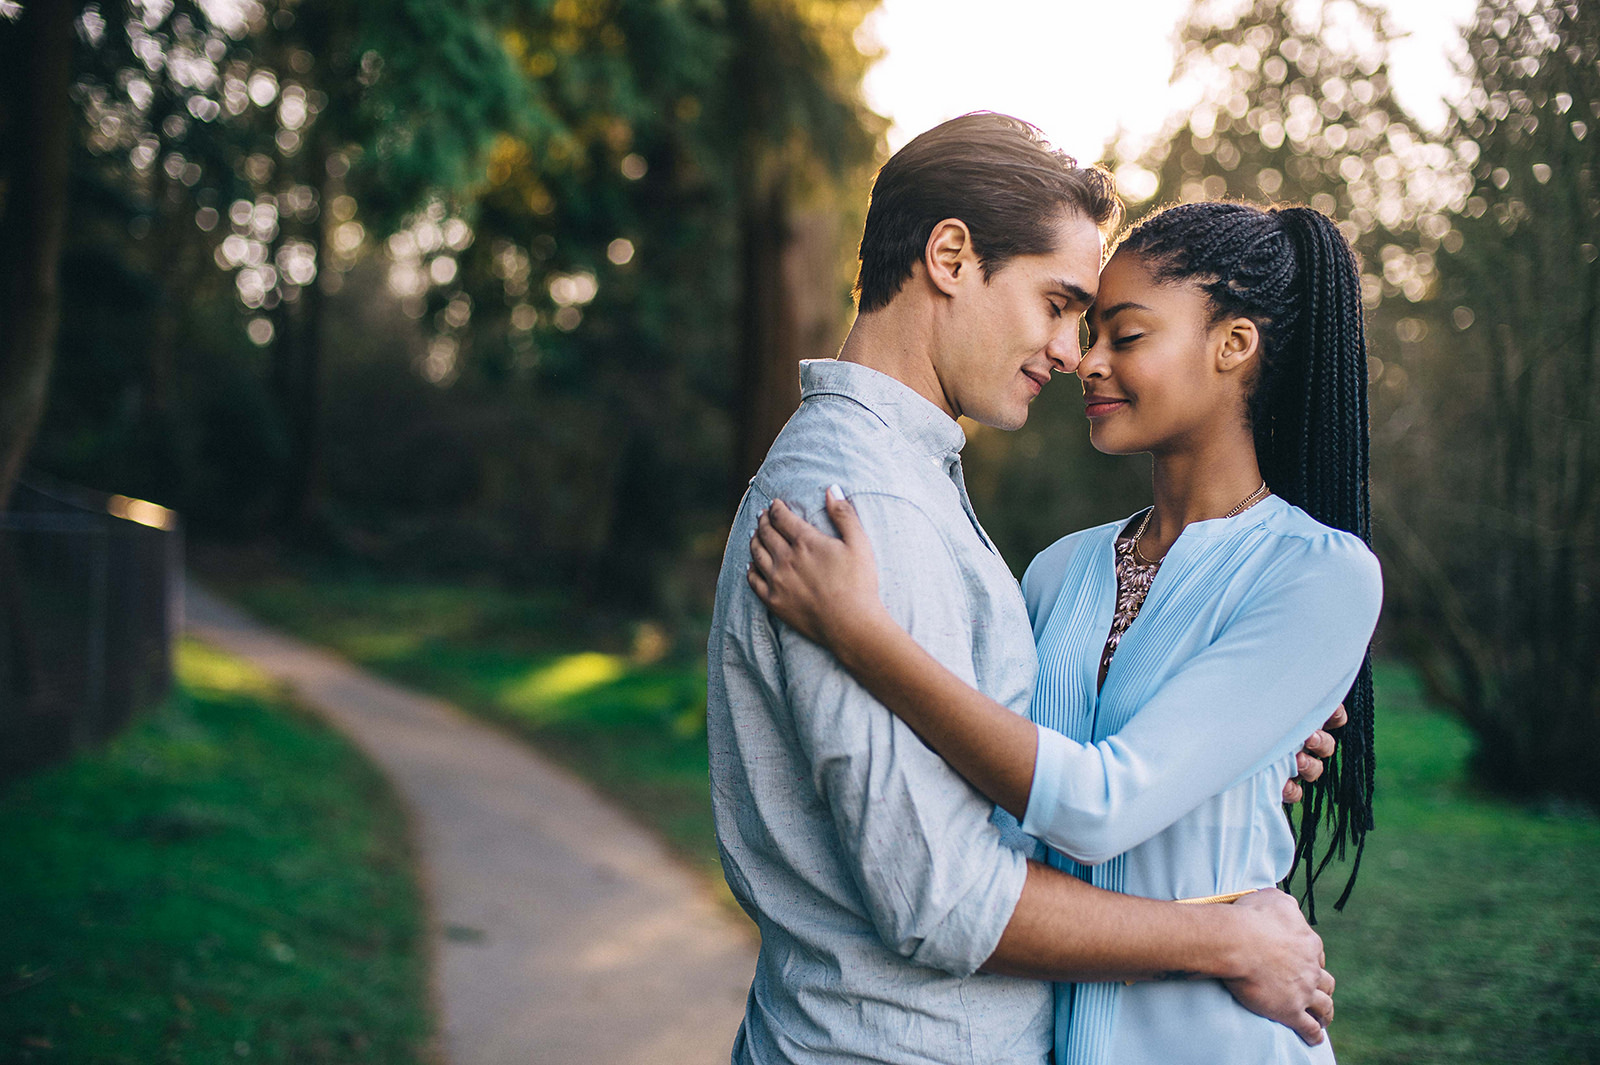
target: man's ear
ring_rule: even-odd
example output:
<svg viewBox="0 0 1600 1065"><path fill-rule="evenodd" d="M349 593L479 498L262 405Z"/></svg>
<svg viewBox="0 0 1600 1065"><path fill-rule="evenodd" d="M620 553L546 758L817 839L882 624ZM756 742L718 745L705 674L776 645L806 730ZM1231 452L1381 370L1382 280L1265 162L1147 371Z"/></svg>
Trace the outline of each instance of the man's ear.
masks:
<svg viewBox="0 0 1600 1065"><path fill-rule="evenodd" d="M1255 322L1248 318L1238 316L1219 325L1219 341L1216 351L1216 369L1221 373L1229 373L1250 368L1258 362L1262 341L1261 333Z"/></svg>
<svg viewBox="0 0 1600 1065"><path fill-rule="evenodd" d="M960 286L974 277L981 276L978 260L967 225L959 219L951 218L937 223L930 234L924 253L924 265L931 283L943 294L951 297Z"/></svg>

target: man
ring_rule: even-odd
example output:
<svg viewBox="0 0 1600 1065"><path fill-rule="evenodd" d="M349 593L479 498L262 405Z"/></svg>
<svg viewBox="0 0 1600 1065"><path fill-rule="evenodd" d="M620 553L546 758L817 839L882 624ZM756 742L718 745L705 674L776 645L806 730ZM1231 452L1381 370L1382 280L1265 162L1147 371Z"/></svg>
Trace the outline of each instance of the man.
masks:
<svg viewBox="0 0 1600 1065"><path fill-rule="evenodd" d="M1034 644L1020 589L974 515L962 479L960 414L999 428L1017 429L1052 372L1071 372L1078 362L1077 323L1096 293L1104 230L1120 212L1109 178L1047 148L1033 127L1004 116L979 113L943 124L915 139L886 164L875 183L861 248L857 319L839 357L802 366L803 402L767 456L738 512L721 572L709 649L709 738L714 811L727 881L762 933L761 955L733 1055L735 1062L1044 1062L1051 1052L1051 980L1203 976L1223 979L1243 1004L1318 1043L1332 1010L1332 980L1323 969L1320 943L1287 895L1263 891L1233 906L1185 906L1106 893L1030 859L1034 843L991 815L992 806L850 678L829 654L772 619L746 585L747 547L759 513L774 499L812 501L821 485L843 484L875 546L884 603L917 640L957 674L1020 714L1026 712L1035 672Z"/></svg>

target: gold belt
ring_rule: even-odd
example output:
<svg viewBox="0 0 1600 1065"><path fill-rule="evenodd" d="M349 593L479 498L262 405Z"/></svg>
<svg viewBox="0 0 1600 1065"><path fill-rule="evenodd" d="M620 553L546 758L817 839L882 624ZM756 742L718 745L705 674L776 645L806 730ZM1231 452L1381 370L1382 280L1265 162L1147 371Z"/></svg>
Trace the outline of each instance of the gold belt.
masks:
<svg viewBox="0 0 1600 1065"><path fill-rule="evenodd" d="M1230 893L1201 897L1184 898L1173 900L1181 904L1230 904L1247 895L1254 893L1257 889L1249 889Z"/></svg>

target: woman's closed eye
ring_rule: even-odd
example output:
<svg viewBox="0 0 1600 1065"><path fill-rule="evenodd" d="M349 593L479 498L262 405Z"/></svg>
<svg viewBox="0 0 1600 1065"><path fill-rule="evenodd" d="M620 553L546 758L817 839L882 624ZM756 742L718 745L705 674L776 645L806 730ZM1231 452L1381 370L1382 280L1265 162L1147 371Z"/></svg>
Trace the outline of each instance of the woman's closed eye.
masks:
<svg viewBox="0 0 1600 1065"><path fill-rule="evenodd" d="M1142 338L1146 334L1142 333L1129 333L1112 339L1112 347L1116 349L1121 349Z"/></svg>

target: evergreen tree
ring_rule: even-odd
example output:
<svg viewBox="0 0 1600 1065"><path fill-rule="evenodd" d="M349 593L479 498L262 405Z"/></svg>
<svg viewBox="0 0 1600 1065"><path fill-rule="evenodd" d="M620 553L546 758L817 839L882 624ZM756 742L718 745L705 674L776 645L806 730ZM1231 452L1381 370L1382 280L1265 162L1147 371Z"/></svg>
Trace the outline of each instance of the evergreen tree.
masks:
<svg viewBox="0 0 1600 1065"><path fill-rule="evenodd" d="M1202 199L1240 198L1260 202L1304 203L1336 219L1363 261L1363 295L1370 310L1398 297L1417 304L1433 290L1435 260L1441 246L1455 243L1447 210L1465 201L1463 167L1451 151L1425 132L1393 96L1387 62L1393 35L1382 9L1366 0L1324 0L1294 5L1278 0L1251 0L1243 9L1197 0L1180 31L1173 85L1196 101L1188 112L1176 116L1155 143L1140 153L1136 144L1119 144L1113 161L1125 186L1148 193L1147 205ZM1391 309L1373 338L1386 358L1394 349L1392 324L1408 310Z"/></svg>
<svg viewBox="0 0 1600 1065"><path fill-rule="evenodd" d="M679 572L684 544L695 543L699 567L722 545L732 483L742 491L751 469L798 400L797 361L835 350L849 306L842 255L885 124L861 105L858 85L867 63L851 37L872 5L848 0L689 5L658 0L624 0L611 5L532 5L510 23L509 38L539 103L540 121L494 145L484 182L458 210L471 225L471 245L456 251L439 244L444 215L420 215L385 248L392 289L430 334L417 368L441 395L406 399L436 411L477 408L481 416L413 418L405 438L359 432L355 425L374 404L352 402L333 488L335 495L366 494L374 469L397 468L391 445L473 487L428 518L454 531L434 538L466 543L487 524L507 530L518 547L501 551L518 569L578 575L610 590L685 605L709 584L700 568ZM465 439L469 425L475 434L506 433L496 446Z"/></svg>
<svg viewBox="0 0 1600 1065"><path fill-rule="evenodd" d="M885 123L862 106L858 86L868 61L853 44L869 0L746 0L725 4L651 0L361 4L269 0L234 5L76 4L74 205L58 389L37 453L48 470L180 506L205 530L260 534L303 524L329 544L398 565L420 558L543 576L576 570L634 594L665 589L684 543L719 544L731 485L794 407L797 359L832 353L849 306L844 254ZM222 26L206 21L205 8L231 15Z"/></svg>
<svg viewBox="0 0 1600 1065"><path fill-rule="evenodd" d="M288 445L285 500L291 519L303 510L315 454L321 287L313 284L322 256L324 194L343 182L363 192L379 233L428 195L460 188L475 176L492 135L525 122L526 86L499 39L506 4L371 4L249 0L235 5L159 2L52 3L24 6L20 18L0 18L0 57L13 77L0 118L15 135L39 139L39 150L7 154L5 216L0 225L10 266L3 319L23 332L0 362L0 402L15 406L0 437L0 502L15 475L44 402L55 343L60 242L43 239L65 219L70 189L92 188L81 207L126 218L136 246L112 242L97 254L102 269L142 275L146 284L145 367L135 376L150 440L171 442L183 434L167 408L185 308L210 244L195 233L217 229L218 262L236 272L240 300L276 316L253 327L252 337L272 345L275 391ZM65 62L24 77L22 58ZM171 468L180 457L165 449L152 462ZM75 142L88 156L72 160Z"/></svg>
<svg viewBox="0 0 1600 1065"><path fill-rule="evenodd" d="M1464 238L1458 249L1441 257L1434 329L1442 336L1423 374L1427 417L1397 488L1407 505L1390 507L1389 524L1397 562L1390 570L1390 610L1403 621L1408 647L1478 736L1477 764L1487 782L1523 793L1549 792L1600 800L1588 753L1600 739L1600 251L1600 8L1573 0L1482 0L1467 36L1469 90L1458 104L1449 134L1458 155L1471 161L1471 193L1454 224Z"/></svg>

